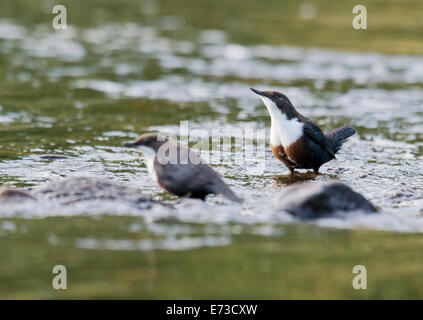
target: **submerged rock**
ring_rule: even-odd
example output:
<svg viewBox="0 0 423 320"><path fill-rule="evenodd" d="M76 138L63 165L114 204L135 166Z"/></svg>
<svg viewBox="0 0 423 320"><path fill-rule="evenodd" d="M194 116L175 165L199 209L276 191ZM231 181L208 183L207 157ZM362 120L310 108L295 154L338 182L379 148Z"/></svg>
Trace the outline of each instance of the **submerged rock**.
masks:
<svg viewBox="0 0 423 320"><path fill-rule="evenodd" d="M0 201L19 201L32 200L46 202L54 202L63 205L71 205L86 201L90 201L103 200L124 202L136 207L138 209L148 209L157 204L162 204L152 199L133 188L101 179L90 177L72 177L52 182L36 187L31 190L24 190L5 188L0 189Z"/></svg>
<svg viewBox="0 0 423 320"><path fill-rule="evenodd" d="M41 159L46 160L57 160L68 159L68 157L59 155L44 155L40 156Z"/></svg>
<svg viewBox="0 0 423 320"><path fill-rule="evenodd" d="M281 195L275 199L277 210L282 210L302 219L314 219L326 217L331 217L336 215L353 211L359 211L367 213L371 213L377 211L373 205L363 196L344 184L339 182L310 182L303 184L299 184L289 188Z"/></svg>
<svg viewBox="0 0 423 320"><path fill-rule="evenodd" d="M28 199L33 199L33 198L29 193L22 190L7 188L9 187L3 187L1 188L0 189L0 199L5 200L12 200L25 198Z"/></svg>

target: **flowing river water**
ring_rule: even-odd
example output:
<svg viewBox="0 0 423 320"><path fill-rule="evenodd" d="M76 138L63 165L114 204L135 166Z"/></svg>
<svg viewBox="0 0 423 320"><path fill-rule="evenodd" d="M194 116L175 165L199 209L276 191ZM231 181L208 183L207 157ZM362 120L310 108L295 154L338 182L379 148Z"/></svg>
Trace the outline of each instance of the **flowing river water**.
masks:
<svg viewBox="0 0 423 320"><path fill-rule="evenodd" d="M421 276L423 233L423 56L351 52L232 41L230 35L219 29L190 29L189 37L180 36L186 22L172 15L157 15L157 20L105 22L87 26L69 25L66 30L55 31L47 24L28 25L6 18L0 20L0 183L12 187L28 189L63 177L82 176L98 177L136 188L157 200L174 205L175 209L136 210L122 202L87 202L65 207L52 203L5 203L0 207L0 297L24 298L31 297L241 298L421 297L423 280ZM358 133L345 144L335 160L323 166L320 175L314 178L302 173L299 180L342 181L367 197L382 213L374 216L355 214L346 219L324 219L311 223L298 222L283 212L274 212L275 199L290 183L287 170L271 153L268 140L270 119L265 107L249 87L278 90L285 93L301 113L312 119L326 132L345 124L355 127ZM241 165L233 160L237 152L227 142L213 167L245 202L241 207L218 196L209 197L206 202L184 199L180 201L160 189L148 174L141 151L123 147L122 143L149 131L174 132L182 139L189 138L180 134L180 121L188 121L189 130L202 130L209 133L218 128L226 139L237 132L266 130L265 152L249 159L249 165ZM62 294L50 289L50 270L56 264L64 264L75 273L74 289ZM360 295L351 288L351 270L355 264L367 264L373 273L368 291ZM264 171L253 175L250 169L262 164ZM44 159L45 155L65 156L61 159ZM202 150L206 157L219 150Z"/></svg>

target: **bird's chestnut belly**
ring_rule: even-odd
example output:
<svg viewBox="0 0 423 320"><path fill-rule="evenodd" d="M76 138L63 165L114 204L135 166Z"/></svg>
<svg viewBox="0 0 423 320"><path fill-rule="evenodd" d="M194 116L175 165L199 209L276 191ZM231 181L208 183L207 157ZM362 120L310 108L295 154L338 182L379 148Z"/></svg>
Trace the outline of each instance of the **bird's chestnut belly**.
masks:
<svg viewBox="0 0 423 320"><path fill-rule="evenodd" d="M304 137L302 137L289 146L284 149L289 159L297 163L297 168L306 169L314 168L319 167L322 163L322 159L314 151Z"/></svg>
<svg viewBox="0 0 423 320"><path fill-rule="evenodd" d="M272 146L271 144L272 152L276 158L283 162L287 166L292 168L305 169L313 168L319 165L319 160L314 153L309 147L303 137L302 137L290 145L284 148L283 146Z"/></svg>
<svg viewBox="0 0 423 320"><path fill-rule="evenodd" d="M303 162L308 158L310 157L309 151L307 147L303 138L299 138L299 139L290 145L285 148L285 151L288 157L294 161L298 163L302 163Z"/></svg>
<svg viewBox="0 0 423 320"><path fill-rule="evenodd" d="M295 167L296 165L294 162L290 161L282 145L276 146L270 145L272 152L275 157L282 162L288 167Z"/></svg>

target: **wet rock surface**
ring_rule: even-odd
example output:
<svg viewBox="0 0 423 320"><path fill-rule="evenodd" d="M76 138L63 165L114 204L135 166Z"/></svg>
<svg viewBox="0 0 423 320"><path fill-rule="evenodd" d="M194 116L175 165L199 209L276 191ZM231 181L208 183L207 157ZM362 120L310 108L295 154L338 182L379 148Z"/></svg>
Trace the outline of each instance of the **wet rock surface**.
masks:
<svg viewBox="0 0 423 320"><path fill-rule="evenodd" d="M33 199L33 198L29 193L22 190L7 188L9 187L3 187L1 188L0 189L0 199L4 201L4 200L8 200L25 199Z"/></svg>
<svg viewBox="0 0 423 320"><path fill-rule="evenodd" d="M377 211L375 207L362 195L354 191L345 184L338 182L307 182L309 183L295 185L289 188L282 194L275 199L277 210L283 210L303 220L337 216L341 216L348 212L357 211L368 213L373 213Z"/></svg>
<svg viewBox="0 0 423 320"><path fill-rule="evenodd" d="M55 155L44 155L40 156L40 159L52 161L53 160L60 160L67 159L69 158L65 156Z"/></svg>
<svg viewBox="0 0 423 320"><path fill-rule="evenodd" d="M101 179L90 177L72 177L52 182L36 187L31 190L25 190L13 189L6 187L0 188L0 201L12 201L33 200L46 202L51 201L65 205L70 205L85 201L92 201L101 200L125 202L132 205L138 209L150 209L153 205L161 203L143 194L139 191L133 188Z"/></svg>

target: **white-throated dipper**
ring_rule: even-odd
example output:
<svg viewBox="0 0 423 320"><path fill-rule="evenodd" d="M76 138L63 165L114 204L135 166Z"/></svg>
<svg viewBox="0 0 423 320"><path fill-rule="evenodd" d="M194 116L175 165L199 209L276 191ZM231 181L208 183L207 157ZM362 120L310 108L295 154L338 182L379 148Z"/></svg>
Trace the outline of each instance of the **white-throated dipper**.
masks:
<svg viewBox="0 0 423 320"><path fill-rule="evenodd" d="M340 150L341 146L348 138L356 133L355 129L349 126L343 126L325 135L319 127L310 120L299 113L294 107L286 95L276 91L261 91L251 88L251 90L260 96L266 106L271 117L270 144L273 155L287 166L293 176L295 169L313 169L317 174L321 165L336 158L335 153Z"/></svg>
<svg viewBox="0 0 423 320"><path fill-rule="evenodd" d="M138 146L142 149L147 161L147 168L162 189L180 197L185 197L196 198L204 200L208 194L220 194L232 201L240 203L244 201L232 191L212 168L195 152L188 147L180 144L170 139L161 136L155 133L147 133L141 135L133 142L125 143L124 146Z"/></svg>

